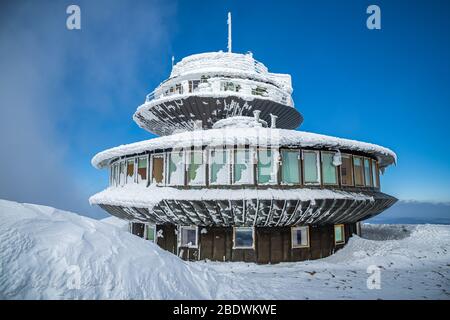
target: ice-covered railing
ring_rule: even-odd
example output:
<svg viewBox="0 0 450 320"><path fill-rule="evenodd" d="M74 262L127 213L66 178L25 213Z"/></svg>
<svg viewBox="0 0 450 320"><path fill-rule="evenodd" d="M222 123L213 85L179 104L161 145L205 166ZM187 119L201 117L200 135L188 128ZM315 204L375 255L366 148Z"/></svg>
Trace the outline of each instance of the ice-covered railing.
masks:
<svg viewBox="0 0 450 320"><path fill-rule="evenodd" d="M192 55L184 58L173 67L171 74L171 78L193 73L197 73L199 70L203 70L207 71L211 69L219 67L223 69L227 69L236 72L242 72L268 75L269 73L267 67L254 59L252 53L243 54L224 52L218 51L220 52L211 52Z"/></svg>
<svg viewBox="0 0 450 320"><path fill-rule="evenodd" d="M221 76L217 77L207 77L203 77L180 81L179 84L173 81L168 82L146 96L146 103L156 100L175 95L205 94L222 93L227 93L230 95L242 95L257 98L268 99L289 106L294 107L294 103L290 94L274 85L253 80L228 77Z"/></svg>

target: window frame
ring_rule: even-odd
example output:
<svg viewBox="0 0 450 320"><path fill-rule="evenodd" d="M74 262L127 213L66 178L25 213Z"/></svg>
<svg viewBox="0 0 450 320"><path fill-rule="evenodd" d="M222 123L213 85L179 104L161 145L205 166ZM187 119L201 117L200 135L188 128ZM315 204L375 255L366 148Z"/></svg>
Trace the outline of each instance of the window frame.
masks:
<svg viewBox="0 0 450 320"><path fill-rule="evenodd" d="M184 150L184 154L185 174L185 182L184 180L185 185L190 186L206 186L207 184L207 155L206 150L202 149L190 149L188 150ZM190 156L195 153L201 153L202 158L203 172L203 181L200 183L191 183L191 181L189 181L189 174Z"/></svg>
<svg viewBox="0 0 450 320"><path fill-rule="evenodd" d="M340 245L345 244L345 225L343 224L335 224L334 227L334 244L336 245ZM341 228L342 241L337 241L336 236L336 229L337 227Z"/></svg>
<svg viewBox="0 0 450 320"><path fill-rule="evenodd" d="M136 158L134 157L130 157L125 159L125 184L132 184L136 183ZM133 163L133 176L129 178L128 173L128 163L131 162ZM128 181L131 180L133 181Z"/></svg>
<svg viewBox="0 0 450 320"><path fill-rule="evenodd" d="M303 150L299 149L280 148L279 151L281 162L280 164L281 170L279 168L279 179L280 185L289 186L298 186L302 185L303 180L302 177L302 169L303 171L302 164L302 151ZM297 153L298 178L298 182L296 183L287 183L283 181L283 166L284 162L283 153L284 151L288 152Z"/></svg>
<svg viewBox="0 0 450 320"><path fill-rule="evenodd" d="M292 226L291 229L291 247L292 249L303 248L310 248L310 230L309 226ZM307 245L294 245L294 235L297 230L302 230L305 229L307 234Z"/></svg>
<svg viewBox="0 0 450 320"><path fill-rule="evenodd" d="M157 186L165 186L166 184L166 156L165 152L160 152L156 153L150 154L149 161L149 181L148 179L149 185L153 184L153 163L154 158L162 158L163 163L162 170L162 182L155 182L156 187Z"/></svg>
<svg viewBox="0 0 450 320"><path fill-rule="evenodd" d="M124 187L126 183L126 168L127 170L126 163L126 158L125 160L121 160L119 163L119 186ZM121 170L123 167L123 179L121 176Z"/></svg>
<svg viewBox="0 0 450 320"><path fill-rule="evenodd" d="M228 186L232 185L232 163L233 149L231 148L218 148L210 147L212 148L208 148L208 161L207 165L208 169L207 168L208 178L208 185L215 186ZM211 181L212 173L212 169L211 162L212 157L211 155L213 151L218 151L216 150L225 151L228 162L224 165L227 166L228 174L228 183L226 184L214 182Z"/></svg>
<svg viewBox="0 0 450 320"><path fill-rule="evenodd" d="M188 226L186 226L180 225L177 231L178 233L178 237L177 241L178 245L178 248L182 248L197 249L199 248L199 241L198 226L192 226L194 225ZM182 229L193 230L195 230L195 237L196 235L195 242L196 242L195 245L182 244Z"/></svg>
<svg viewBox="0 0 450 320"><path fill-rule="evenodd" d="M232 156L232 164L231 162L232 170L231 185L246 186L256 185L255 184L255 148L253 147L238 147L233 149ZM249 164L251 168L251 177L250 182L236 183L235 178L236 163L235 162L235 156L238 151L246 151L248 150L249 152L249 158L250 162Z"/></svg>
<svg viewBox="0 0 450 320"><path fill-rule="evenodd" d="M256 177L256 184L259 185L266 186L275 185L279 185L280 183L279 175L280 163L279 165L280 150L279 148L263 147L258 147L256 150L256 154L253 156L256 156L256 176L254 179L254 181ZM262 151L266 151L268 150L272 151L271 152L271 158L276 171L275 177L275 181L274 182L270 181L266 183L260 183L259 179L259 162L260 154L258 154ZM278 152L278 156L276 160L274 157Z"/></svg>
<svg viewBox="0 0 450 320"><path fill-rule="evenodd" d="M355 186L354 171L353 154L343 153L341 155L341 158L347 157L350 158L350 171L352 184L344 184L342 178L342 163L339 167L340 181L340 185L344 187L351 187Z"/></svg>
<svg viewBox="0 0 450 320"><path fill-rule="evenodd" d="M171 151L166 152L166 156L164 160L164 162L166 169L166 180L165 182L166 186L186 186L186 157L186 153L184 149L182 149L181 152ZM182 153L182 160L181 160L183 167L183 176L182 180L184 180L179 184L174 184L170 183L170 177L169 168L171 156L173 154L177 154Z"/></svg>
<svg viewBox="0 0 450 320"><path fill-rule="evenodd" d="M377 160L372 159L372 172L373 182L377 181L376 182L377 186L376 187L374 183L373 186L376 189L380 189L380 172L378 162ZM373 167L375 167L375 173L373 171ZM375 176L373 175L375 174Z"/></svg>
<svg viewBox="0 0 450 320"><path fill-rule="evenodd" d="M365 186L364 175L364 160L363 162L364 157L360 156L355 156L354 154L353 158L353 162L354 180L354 186L357 187L363 187ZM356 174L355 159L358 158L361 160L361 168L362 184L357 184L356 178Z"/></svg>
<svg viewBox="0 0 450 320"><path fill-rule="evenodd" d="M316 150L301 149L302 155L301 154L302 165L302 181L303 185L308 186L320 186L322 178L321 177L321 166L320 155L320 151ZM315 153L316 155L316 165L317 175L318 177L317 182L306 182L305 179L305 167L304 154L307 153Z"/></svg>
<svg viewBox="0 0 450 320"><path fill-rule="evenodd" d="M251 249L255 250L255 244L256 240L255 235L255 227L233 227L233 236L232 240L233 244L232 248L233 250L238 249L242 249L246 250ZM244 229L248 230L251 229L252 231L252 246L237 246L236 243L236 233L237 229Z"/></svg>
<svg viewBox="0 0 450 320"><path fill-rule="evenodd" d="M321 151L320 154L321 179L322 185L327 186L339 186L339 176L338 167L333 165L333 162L332 165L333 166L335 171L336 183L325 183L324 180L324 171L323 158L323 154L328 154L332 155L333 158L336 153L337 152L329 151Z"/></svg>
<svg viewBox="0 0 450 320"><path fill-rule="evenodd" d="M373 182L372 171L371 160L373 159L366 157L364 157L363 165L364 181L364 187L369 188L373 187ZM366 161L368 161L369 173L369 181L366 181L366 166L365 168Z"/></svg>
<svg viewBox="0 0 450 320"><path fill-rule="evenodd" d="M148 154L143 155L137 156L135 158L135 180L136 184L149 186L148 185L149 171ZM139 182L139 160L143 158L146 164L146 176L144 181Z"/></svg>
<svg viewBox="0 0 450 320"><path fill-rule="evenodd" d="M157 229L155 224L152 224L146 223L144 229L144 239L148 241L152 241L153 243L157 243ZM147 239L148 232L148 228L152 227L154 234L154 239L152 240Z"/></svg>

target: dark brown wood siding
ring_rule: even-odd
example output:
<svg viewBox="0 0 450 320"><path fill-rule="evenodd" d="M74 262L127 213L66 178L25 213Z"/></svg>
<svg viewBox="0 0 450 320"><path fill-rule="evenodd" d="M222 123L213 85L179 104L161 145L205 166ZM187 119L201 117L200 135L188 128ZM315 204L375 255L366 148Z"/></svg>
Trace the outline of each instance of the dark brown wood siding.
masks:
<svg viewBox="0 0 450 320"><path fill-rule="evenodd" d="M310 240L308 248L292 248L291 231L291 227L257 227L255 230L255 249L233 249L233 227L199 227L199 248L177 247L176 226L169 224L157 225L157 232L162 229L163 237L157 237L157 242L162 248L180 256L182 259L189 260L233 261L254 262L261 264L286 262L293 261L300 261L323 258L332 254L345 245L335 245L334 240L334 225L309 226L309 234ZM344 224L346 244L352 235L356 233L356 224Z"/></svg>

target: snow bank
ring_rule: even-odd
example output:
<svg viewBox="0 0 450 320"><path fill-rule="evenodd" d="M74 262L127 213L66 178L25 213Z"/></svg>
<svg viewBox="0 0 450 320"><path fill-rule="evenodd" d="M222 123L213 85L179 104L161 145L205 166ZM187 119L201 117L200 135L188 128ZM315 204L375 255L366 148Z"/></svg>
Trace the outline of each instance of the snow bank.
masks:
<svg viewBox="0 0 450 320"><path fill-rule="evenodd" d="M363 225L362 236L370 239L353 236L347 245L332 256L319 260L271 265L258 265L249 263L185 262L148 241L143 240L105 222L95 220L47 207L0 200L0 299L165 299L321 299L450 299L450 226L438 225ZM381 284L379 290L367 288L368 267L379 267Z"/></svg>
<svg viewBox="0 0 450 320"><path fill-rule="evenodd" d="M120 146L106 150L95 155L91 161L92 165L97 168L101 168L107 165L109 161L117 157L159 149L178 148L187 148L193 146L223 147L225 145L229 145L275 146L316 147L334 149L339 149L364 152L374 155L379 161L380 169L397 162L397 156L392 150L374 144L329 136L294 130L263 128L256 127L254 128L229 128L202 130L184 132Z"/></svg>
<svg viewBox="0 0 450 320"><path fill-rule="evenodd" d="M0 200L0 299L149 299L197 299L230 298L230 286L239 287L230 279L200 265L186 263L174 255L160 249L157 245L132 235L106 223L48 207Z"/></svg>

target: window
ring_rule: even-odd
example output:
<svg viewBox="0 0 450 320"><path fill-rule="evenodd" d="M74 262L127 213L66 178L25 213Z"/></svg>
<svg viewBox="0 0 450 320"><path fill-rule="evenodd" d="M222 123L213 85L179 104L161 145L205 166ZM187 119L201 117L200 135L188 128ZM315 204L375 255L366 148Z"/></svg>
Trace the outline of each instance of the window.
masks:
<svg viewBox="0 0 450 320"><path fill-rule="evenodd" d="M126 165L124 161L120 162L120 167L119 171L120 169L119 176L119 183L121 186L125 184L125 177L126 177L125 175Z"/></svg>
<svg viewBox="0 0 450 320"><path fill-rule="evenodd" d="M365 186L369 187L372 185L371 170L370 159L366 158L364 158L364 174Z"/></svg>
<svg viewBox="0 0 450 320"><path fill-rule="evenodd" d="M363 178L364 180L363 171L363 165L362 161L363 161L361 157L353 157L354 167L354 173L355 185L358 186L363 186L364 184Z"/></svg>
<svg viewBox="0 0 450 320"><path fill-rule="evenodd" d="M233 249L253 249L254 247L254 228L250 227L235 227L233 230Z"/></svg>
<svg viewBox="0 0 450 320"><path fill-rule="evenodd" d="M341 184L344 186L352 186L354 185L353 176L352 155L343 155L345 154L341 155L342 163L340 167L341 173Z"/></svg>
<svg viewBox="0 0 450 320"><path fill-rule="evenodd" d="M319 153L320 152L314 151L303 151L303 163L304 183L307 184L320 184L320 168L318 159Z"/></svg>
<svg viewBox="0 0 450 320"><path fill-rule="evenodd" d="M338 184L337 173L337 168L333 163L333 159L334 153L330 152L321 152L322 168L322 174L323 184L331 185L335 185Z"/></svg>
<svg viewBox="0 0 450 320"><path fill-rule="evenodd" d="M151 241L156 242L156 227L157 226L153 225L146 224L145 227L145 231L144 238Z"/></svg>
<svg viewBox="0 0 450 320"><path fill-rule="evenodd" d="M281 176L282 184L300 184L300 163L301 165L300 156L300 152L295 150L282 150L281 153L282 160L281 167Z"/></svg>
<svg viewBox="0 0 450 320"><path fill-rule="evenodd" d="M254 184L253 177L253 149L238 149L234 151L233 166L233 183L241 185L244 184Z"/></svg>
<svg viewBox="0 0 450 320"><path fill-rule="evenodd" d="M127 159L126 176L126 183L133 183L134 181L134 159L129 159L128 161Z"/></svg>
<svg viewBox="0 0 450 320"><path fill-rule="evenodd" d="M307 226L303 226L299 227L291 227L291 247L294 248L305 248L309 247L309 227Z"/></svg>
<svg viewBox="0 0 450 320"><path fill-rule="evenodd" d="M186 153L187 161L187 176L189 185L205 185L205 172L206 168L204 159L204 152L201 150L197 151L189 151Z"/></svg>
<svg viewBox="0 0 450 320"><path fill-rule="evenodd" d="M140 157L138 158L137 173L137 182L142 184L147 183L147 157Z"/></svg>
<svg viewBox="0 0 450 320"><path fill-rule="evenodd" d="M164 155L162 154L155 154L151 156L152 169L151 172L151 184L161 185L164 184Z"/></svg>
<svg viewBox="0 0 450 320"><path fill-rule="evenodd" d="M221 148L211 149L209 155L209 181L211 185L226 185L230 184L230 150L225 149Z"/></svg>
<svg viewBox="0 0 450 320"><path fill-rule="evenodd" d="M232 91L239 92L240 90L240 86L239 84L235 84L232 82L221 82L221 91Z"/></svg>
<svg viewBox="0 0 450 320"><path fill-rule="evenodd" d="M168 184L171 185L184 185L184 178L185 174L184 165L184 155L183 151L173 151L175 152L170 152L168 155Z"/></svg>
<svg viewBox="0 0 450 320"><path fill-rule="evenodd" d="M258 149L258 156L257 171L258 173L257 178L258 184L276 184L278 179L277 180L278 168L278 160L279 154L278 150L274 149Z"/></svg>
<svg viewBox="0 0 450 320"><path fill-rule="evenodd" d="M345 231L344 226L343 224L339 224L334 226L334 232L335 244L344 244L345 242Z"/></svg>
<svg viewBox="0 0 450 320"><path fill-rule="evenodd" d="M379 172L377 162L374 160L372 160L372 169L373 185L375 188L379 188L380 184L379 183Z"/></svg>
<svg viewBox="0 0 450 320"><path fill-rule="evenodd" d="M200 82L200 80L189 80L188 85L189 83L189 91L190 93L198 91L198 87Z"/></svg>
<svg viewBox="0 0 450 320"><path fill-rule="evenodd" d="M188 226L180 226L179 235L180 233L179 242L179 247L197 248L198 246L198 238L197 227L193 226L192 227Z"/></svg>
<svg viewBox="0 0 450 320"><path fill-rule="evenodd" d="M181 84L176 84L175 88L175 92L179 94L182 94L183 93L183 89Z"/></svg>
<svg viewBox="0 0 450 320"><path fill-rule="evenodd" d="M259 86L254 87L256 88L252 88L252 92L251 90L252 95L268 96L267 95L267 88Z"/></svg>

